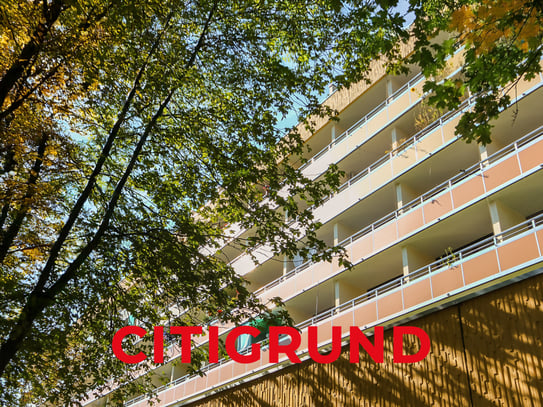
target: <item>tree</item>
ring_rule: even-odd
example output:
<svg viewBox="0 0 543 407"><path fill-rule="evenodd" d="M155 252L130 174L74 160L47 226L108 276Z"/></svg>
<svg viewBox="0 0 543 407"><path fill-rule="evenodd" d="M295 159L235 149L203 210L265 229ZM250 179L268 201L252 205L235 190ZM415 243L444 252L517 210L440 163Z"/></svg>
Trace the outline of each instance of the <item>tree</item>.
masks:
<svg viewBox="0 0 543 407"><path fill-rule="evenodd" d="M333 166L318 180L312 182L298 171L303 142L296 127L286 134L279 120L294 108L301 118L332 113L319 105L319 96L333 80L344 85L363 78L373 56L384 54L391 58L399 52L395 36L383 36L366 47L374 33L352 30L354 20L375 26L377 20L391 28L399 22L373 13L379 5L320 1L316 2L234 1L225 6L213 1L168 2L150 0L136 6L120 0L42 1L1 2L0 117L1 200L0 227L0 366L1 404L13 405L47 401L54 404L78 404L89 390L103 390L112 385L126 385L115 396L149 388L149 382L129 380L145 365L131 369L114 359L110 350L112 334L131 317L147 328L167 322L200 324L204 315L237 322L266 311L231 268L220 247L230 238L224 225L238 223L254 232L251 238L230 243L248 251L266 242L278 253L328 259L341 252L339 248L324 249L309 207L318 204L338 185L341 173ZM354 34L361 41L351 54L344 53ZM285 213L297 222L285 225ZM300 248L297 240L303 236L305 245Z"/></svg>
<svg viewBox="0 0 543 407"><path fill-rule="evenodd" d="M341 173L333 166L315 182L304 177L298 169L304 148L298 127L286 132L280 120L294 109L302 123L311 130L311 117L335 114L318 101L330 81L342 88L366 78L371 62L380 57L390 72L406 72L406 62L417 63L428 77L437 74L458 46L465 45L465 64L462 77L426 84L430 102L440 109L455 109L468 91L479 96L473 111L465 115L456 130L468 141L489 142L491 121L511 101L503 86L513 86L517 79L540 72L541 46L541 3L536 1L489 0L484 2L412 0L401 15L398 1L234 1L224 5L212 0L178 2L149 0L137 5L122 0L0 2L0 186L0 342L0 402L11 405L42 401L77 404L88 390L106 390L112 383L126 385L115 396L149 389L149 382L130 380L138 372L116 361L110 353L111 335L131 317L147 328L168 321L199 324L205 316L238 322L266 312L266 304L260 304L229 266L225 242L249 252L263 243L271 245L275 253L327 259L341 252L340 248L327 248L317 237L318 222L313 221L310 206L317 205L338 185ZM252 231L252 236L242 241L227 235L225 225L236 223ZM407 61L400 52L400 44L415 39L415 49ZM411 28L405 23L411 14L417 18ZM285 215L297 221L285 225Z"/></svg>
<svg viewBox="0 0 543 407"><path fill-rule="evenodd" d="M425 76L429 78L437 74L445 67L446 61L460 46L464 46L464 64L460 76L437 81L428 81L423 89L430 93L429 102L438 108L451 110L457 108L468 93L477 96L473 108L464 114L456 128L456 133L469 142L475 141L481 144L491 143L492 120L496 119L503 110L510 105L518 81L524 78L528 80L541 72L541 59L543 55L543 3L538 0L487 0L481 1L462 0L458 1L411 1L409 10L416 16L413 31L416 38L415 50L410 62L420 65ZM437 40L438 34L448 33L445 40Z"/></svg>

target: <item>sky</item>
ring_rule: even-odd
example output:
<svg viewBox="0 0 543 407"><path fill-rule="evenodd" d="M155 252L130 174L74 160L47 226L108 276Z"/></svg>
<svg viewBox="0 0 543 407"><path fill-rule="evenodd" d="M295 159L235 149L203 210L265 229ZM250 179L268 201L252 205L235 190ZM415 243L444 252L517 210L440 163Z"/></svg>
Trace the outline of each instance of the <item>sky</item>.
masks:
<svg viewBox="0 0 543 407"><path fill-rule="evenodd" d="M399 13L405 16L406 22L406 26L411 25L415 17L412 15L406 15L407 11L409 7L409 0L399 0L398 5L391 10ZM295 110L292 110L286 117L279 121L278 126L280 128L284 128L285 132L289 129L298 124L297 114ZM328 91L326 91L320 95L321 102L324 102L330 94Z"/></svg>

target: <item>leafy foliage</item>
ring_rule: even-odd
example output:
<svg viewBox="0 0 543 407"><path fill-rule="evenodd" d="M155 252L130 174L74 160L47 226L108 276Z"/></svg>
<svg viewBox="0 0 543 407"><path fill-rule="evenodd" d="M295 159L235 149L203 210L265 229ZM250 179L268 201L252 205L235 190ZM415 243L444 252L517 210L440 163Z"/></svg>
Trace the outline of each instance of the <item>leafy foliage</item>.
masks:
<svg viewBox="0 0 543 407"><path fill-rule="evenodd" d="M153 387L146 376L130 380L152 366L142 365L131 368L115 360L110 349L112 334L131 319L146 327L171 323L200 325L211 319L239 322L267 312L269 304L260 304L230 267L226 243L248 253L266 243L277 254L327 260L342 253L340 248L327 249L316 233L319 226L309 208L319 204L339 185L341 173L333 164L317 181L304 177L298 169L304 148L298 127L287 130L280 125L287 112L296 111L302 124L311 131L312 118L336 113L318 103L329 82L344 87L367 78L371 62L379 58L391 73L407 72L406 62L418 64L427 77L428 102L438 109L455 109L468 93L479 95L473 110L464 115L456 130L468 141L490 142L491 122L510 101L516 81L541 72L541 2L525 0L449 1L411 0L404 14L397 0L355 1L232 1L226 5L210 0L179 2L151 0L136 4L122 0L0 1L0 387L0 403L11 405L35 403L79 404L89 390L100 392L124 384L114 395L119 400L132 392L144 392ZM449 57L463 44L465 65L454 80L442 75ZM227 233L234 222L251 231L251 237L241 240ZM415 50L407 61L401 57L401 43L414 40ZM406 18L417 17L409 29ZM297 221L285 224L285 215Z"/></svg>
<svg viewBox="0 0 543 407"><path fill-rule="evenodd" d="M413 29L417 40L411 61L419 64L427 77L434 75L444 67L446 59L463 46L464 64L460 77L446 79L442 81L428 81L423 90L431 93L430 102L439 108L453 109L458 107L468 92L477 96L473 109L463 115L455 131L466 140L486 144L491 142L492 121L511 103L517 82L522 79L529 80L541 72L541 59L543 55L542 5L540 1L520 0L487 0L483 1L461 0L442 2L411 2L412 11L417 15ZM436 38L444 32L448 33L445 40Z"/></svg>
<svg viewBox="0 0 543 407"><path fill-rule="evenodd" d="M217 1L179 2L150 0L137 5L123 0L35 1L1 2L0 59L0 265L0 369L1 403L11 405L34 403L79 404L89 390L106 391L113 386L126 385L113 395L120 401L127 394L152 388L147 377L130 380L151 365L128 367L115 359L110 349L112 334L131 319L148 329L159 324L202 324L210 317L238 322L267 311L269 304L260 304L228 264L225 241L247 252L266 243L277 253L329 259L342 252L338 247L326 251L309 207L320 203L340 182L341 173L334 165L316 182L305 178L298 169L304 147L297 128L287 133L279 121L293 109L301 118L332 113L319 105L319 97L331 81L347 85L364 77L371 60L379 54L395 55L398 40L392 35L373 40L374 31L352 31L358 18L375 25L376 4L342 4L336 1L294 2L235 1L219 5ZM236 223L253 231L251 239L233 239L225 225ZM354 35L359 41L347 56L346 50ZM285 213L297 222L285 225ZM296 242L303 237L305 247ZM268 191L264 200L262 186Z"/></svg>

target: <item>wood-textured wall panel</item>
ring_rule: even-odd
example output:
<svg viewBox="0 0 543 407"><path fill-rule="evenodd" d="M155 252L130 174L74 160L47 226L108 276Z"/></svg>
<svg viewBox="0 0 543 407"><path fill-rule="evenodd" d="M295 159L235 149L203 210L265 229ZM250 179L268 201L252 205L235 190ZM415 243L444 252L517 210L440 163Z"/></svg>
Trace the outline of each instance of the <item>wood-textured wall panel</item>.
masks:
<svg viewBox="0 0 543 407"><path fill-rule="evenodd" d="M431 352L423 361L413 364L393 364L392 359L392 330L385 331L385 362L378 365L362 350L359 364L349 364L348 348L336 362L327 365L305 362L221 393L190 405L194 407L252 406L279 407L328 406L332 407L429 406L523 406L543 406L543 274L412 321L408 325L418 326L427 332L432 342ZM406 352L416 352L419 342L411 336L405 345Z"/></svg>
<svg viewBox="0 0 543 407"><path fill-rule="evenodd" d="M528 407L543 406L543 277L539 276L505 289L494 292L464 304L460 307L464 333L464 338L474 406L519 406Z"/></svg>

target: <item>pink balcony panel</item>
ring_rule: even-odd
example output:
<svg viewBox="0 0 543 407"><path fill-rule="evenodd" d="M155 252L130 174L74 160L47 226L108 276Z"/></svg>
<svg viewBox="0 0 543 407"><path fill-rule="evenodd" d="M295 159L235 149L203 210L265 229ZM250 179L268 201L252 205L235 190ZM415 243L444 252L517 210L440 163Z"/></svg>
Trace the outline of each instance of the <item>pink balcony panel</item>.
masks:
<svg viewBox="0 0 543 407"><path fill-rule="evenodd" d="M310 283L308 281L308 276L304 275L304 272L302 272L281 283L276 287L272 289L273 293L265 297L270 298L276 296L283 298L288 298L291 296L296 294L298 290Z"/></svg>
<svg viewBox="0 0 543 407"><path fill-rule="evenodd" d="M464 273L465 283L470 284L490 276L499 272L498 264L495 250L493 250L475 257L464 262L462 265Z"/></svg>
<svg viewBox="0 0 543 407"><path fill-rule="evenodd" d="M409 96L409 92L405 92L403 95L396 99L390 104L388 108L389 110L389 118L393 118L396 117L406 109L410 106Z"/></svg>
<svg viewBox="0 0 543 407"><path fill-rule="evenodd" d="M374 301L369 302L358 307L354 310L354 326L358 326L361 327L369 324L377 319L376 310L376 305Z"/></svg>
<svg viewBox="0 0 543 407"><path fill-rule="evenodd" d="M378 299L378 315L379 319L384 318L391 315L396 313L402 311L403 307L402 306L402 295L401 291L396 291Z"/></svg>
<svg viewBox="0 0 543 407"><path fill-rule="evenodd" d="M267 364L269 367L269 353L268 348L261 350L261 357L260 362L261 360L261 366L265 367Z"/></svg>
<svg viewBox="0 0 543 407"><path fill-rule="evenodd" d="M330 149L327 154L324 155L326 156L321 158L324 163L326 166L322 169L318 173L325 171L326 170L329 163L331 163L339 161L343 156L349 152L345 150L345 145L343 144L339 144Z"/></svg>
<svg viewBox="0 0 543 407"><path fill-rule="evenodd" d="M321 343L332 339L332 324L331 320L327 320L327 321L322 322L317 325L318 329L318 339L317 343Z"/></svg>
<svg viewBox="0 0 543 407"><path fill-rule="evenodd" d="M301 334L301 341L299 349L307 349L308 347L308 332L306 328Z"/></svg>
<svg viewBox="0 0 543 407"><path fill-rule="evenodd" d="M186 392L187 395L194 394L196 391L196 378L192 378L187 381L185 386Z"/></svg>
<svg viewBox="0 0 543 407"><path fill-rule="evenodd" d="M268 290L264 290L263 292L258 295L260 299L263 303L267 303L269 300L271 298L278 295L278 290L280 289L276 286Z"/></svg>
<svg viewBox="0 0 543 407"><path fill-rule="evenodd" d="M344 268L345 267L340 266L339 263L338 258L336 257L334 257L330 263L330 272L335 272L340 270Z"/></svg>
<svg viewBox="0 0 543 407"><path fill-rule="evenodd" d="M207 379L208 387L212 387L217 385L220 383L219 378L219 369L216 368L211 370L207 373Z"/></svg>
<svg viewBox="0 0 543 407"><path fill-rule="evenodd" d="M422 210L421 208L417 208L416 210L412 211L405 215L401 217L397 220L398 224L399 237L405 236L407 234L417 229L424 225L423 221Z"/></svg>
<svg viewBox="0 0 543 407"><path fill-rule="evenodd" d="M160 394L159 396L162 405L166 405L174 401L174 391L171 389L168 390Z"/></svg>
<svg viewBox="0 0 543 407"><path fill-rule="evenodd" d="M260 264L266 261L271 257L272 257L273 251L272 247L269 245L264 245L252 253L255 255L256 261Z"/></svg>
<svg viewBox="0 0 543 407"><path fill-rule="evenodd" d="M538 83L540 82L539 77L536 76L535 78L529 81L522 79L516 84L515 89L515 94L518 94L519 96L523 93L529 90L533 87Z"/></svg>
<svg viewBox="0 0 543 407"><path fill-rule="evenodd" d="M315 283L319 281L321 281L327 278L331 275L332 270L332 266L330 263L324 262L320 262L313 266L313 270L311 271L313 274L313 282Z"/></svg>
<svg viewBox="0 0 543 407"><path fill-rule="evenodd" d="M417 156L419 160L428 155L440 147L443 143L441 134L441 130L442 129L438 128L417 142L416 146L417 150Z"/></svg>
<svg viewBox="0 0 543 407"><path fill-rule="evenodd" d="M430 284L429 278L416 282L404 288L404 303L406 309L429 300L432 299L431 289Z"/></svg>
<svg viewBox="0 0 543 407"><path fill-rule="evenodd" d="M220 367L220 382L222 383L231 380L233 376L232 368L232 364L227 364L227 365Z"/></svg>
<svg viewBox="0 0 543 407"><path fill-rule="evenodd" d="M539 246L540 252L541 253L543 253L543 230L540 230L536 232L536 234Z"/></svg>
<svg viewBox="0 0 543 407"><path fill-rule="evenodd" d="M360 127L345 140L341 142L340 146L344 147L344 151L347 153L354 150L366 139L366 135L365 126L363 125Z"/></svg>
<svg viewBox="0 0 543 407"><path fill-rule="evenodd" d="M432 274L431 279L433 293L434 297L440 296L456 289L463 287L462 272L461 266L457 265L452 267L447 270L434 274Z"/></svg>
<svg viewBox="0 0 543 407"><path fill-rule="evenodd" d="M259 360L246 365L246 370L247 372L251 372L252 370L259 369L262 365L262 358L259 359Z"/></svg>
<svg viewBox="0 0 543 407"><path fill-rule="evenodd" d="M301 291L305 288L309 288L313 283L312 275L311 274L310 270L303 272L301 272L296 278L295 285L296 291ZM288 282L287 280L287 284L291 284Z"/></svg>
<svg viewBox="0 0 543 407"><path fill-rule="evenodd" d="M458 116L451 120L442 127L443 137L443 139L445 142L456 137L455 132L455 128L458 123L460 119L460 117Z"/></svg>
<svg viewBox="0 0 543 407"><path fill-rule="evenodd" d="M370 174L370 182L372 189L376 189L380 186L388 182L391 178L392 174L391 163L390 161L386 161L385 163L371 173Z"/></svg>
<svg viewBox="0 0 543 407"><path fill-rule="evenodd" d="M185 383L181 383L169 390L173 392L173 396L175 400L179 400L183 397L185 396Z"/></svg>
<svg viewBox="0 0 543 407"><path fill-rule="evenodd" d="M349 332L349 328L353 325L353 317L352 312L347 312L334 317L331 324L334 326L341 326L342 328L342 334L345 334Z"/></svg>
<svg viewBox="0 0 543 407"><path fill-rule="evenodd" d="M242 375L246 372L246 364L238 363L233 363L233 376L236 377Z"/></svg>
<svg viewBox="0 0 543 407"><path fill-rule="evenodd" d="M415 148L411 147L411 148L401 152L393 157L392 163L394 175L397 175L416 162L416 157Z"/></svg>
<svg viewBox="0 0 543 407"><path fill-rule="evenodd" d="M423 94L424 93L423 86L425 82L426 81L422 80L414 84L410 90L409 91L411 94L411 100L414 101L418 100Z"/></svg>
<svg viewBox="0 0 543 407"><path fill-rule="evenodd" d="M526 171L534 167L541 165L543 162L543 140L540 140L535 144L526 149L519 152L519 157L521 162L522 170Z"/></svg>
<svg viewBox="0 0 543 407"><path fill-rule="evenodd" d="M340 211L346 207L347 207L356 201L355 197L352 196L352 190L348 189L340 193L324 204L327 212L331 211L332 213L336 213L336 211ZM327 213L324 215L331 216Z"/></svg>
<svg viewBox="0 0 543 407"><path fill-rule="evenodd" d="M535 238L535 234L531 234L518 239L514 240L498 248L498 251L501 269L506 270L515 266L526 262L539 256L539 250Z"/></svg>
<svg viewBox="0 0 543 407"><path fill-rule="evenodd" d="M374 232L374 250L377 251L391 244L397 237L396 226L397 228L396 222L394 222L384 226L380 228Z"/></svg>
<svg viewBox="0 0 543 407"><path fill-rule="evenodd" d="M387 122L387 110L383 109L376 115L371 118L367 125L368 131L369 134L373 134L377 132L377 131L384 125L382 124Z"/></svg>
<svg viewBox="0 0 543 407"><path fill-rule="evenodd" d="M351 257L351 261L354 262L358 261L367 257L372 253L372 237L371 233L362 237L355 242L351 247L351 251L352 255Z"/></svg>
<svg viewBox="0 0 543 407"><path fill-rule="evenodd" d="M446 214L452 210L452 205L450 195L448 191L438 196L433 198L432 198L423 206L424 216L425 222L428 223Z"/></svg>
<svg viewBox="0 0 543 407"><path fill-rule="evenodd" d="M479 175L462 183L454 187L452 191L454 204L454 207L457 208L478 197L484 193L484 187L482 177Z"/></svg>
<svg viewBox="0 0 543 407"><path fill-rule="evenodd" d="M235 261L232 265L236 270L239 274L245 274L252 270L256 267L256 265L249 255L244 255Z"/></svg>
<svg viewBox="0 0 543 407"><path fill-rule="evenodd" d="M183 383L178 385L172 389L174 393L174 397L176 400L180 400L181 398L185 397L186 393L186 388L187 382L185 382Z"/></svg>
<svg viewBox="0 0 543 407"><path fill-rule="evenodd" d="M370 179L369 177L365 176L351 185L347 192L349 192L349 202L356 202L360 197L364 197L370 194L372 191Z"/></svg>
<svg viewBox="0 0 543 407"><path fill-rule="evenodd" d="M288 298L296 293L296 288L298 284L298 280L305 277L300 274L293 277L286 282L288 283L283 282L276 286L268 290L265 290L260 296L261 300L265 303L271 298L275 297Z"/></svg>
<svg viewBox="0 0 543 407"><path fill-rule="evenodd" d="M520 174L517 158L516 156L513 156L500 163L499 165L490 168L484 172L484 180L487 190L488 191L493 189L501 185L515 177Z"/></svg>
<svg viewBox="0 0 543 407"><path fill-rule="evenodd" d="M276 296L283 298L288 298L296 294L297 290L302 287L307 286L307 277L297 274L299 275L295 276L293 281L289 282L288 281L280 283L278 286L273 289L273 295L270 295L269 298Z"/></svg>

